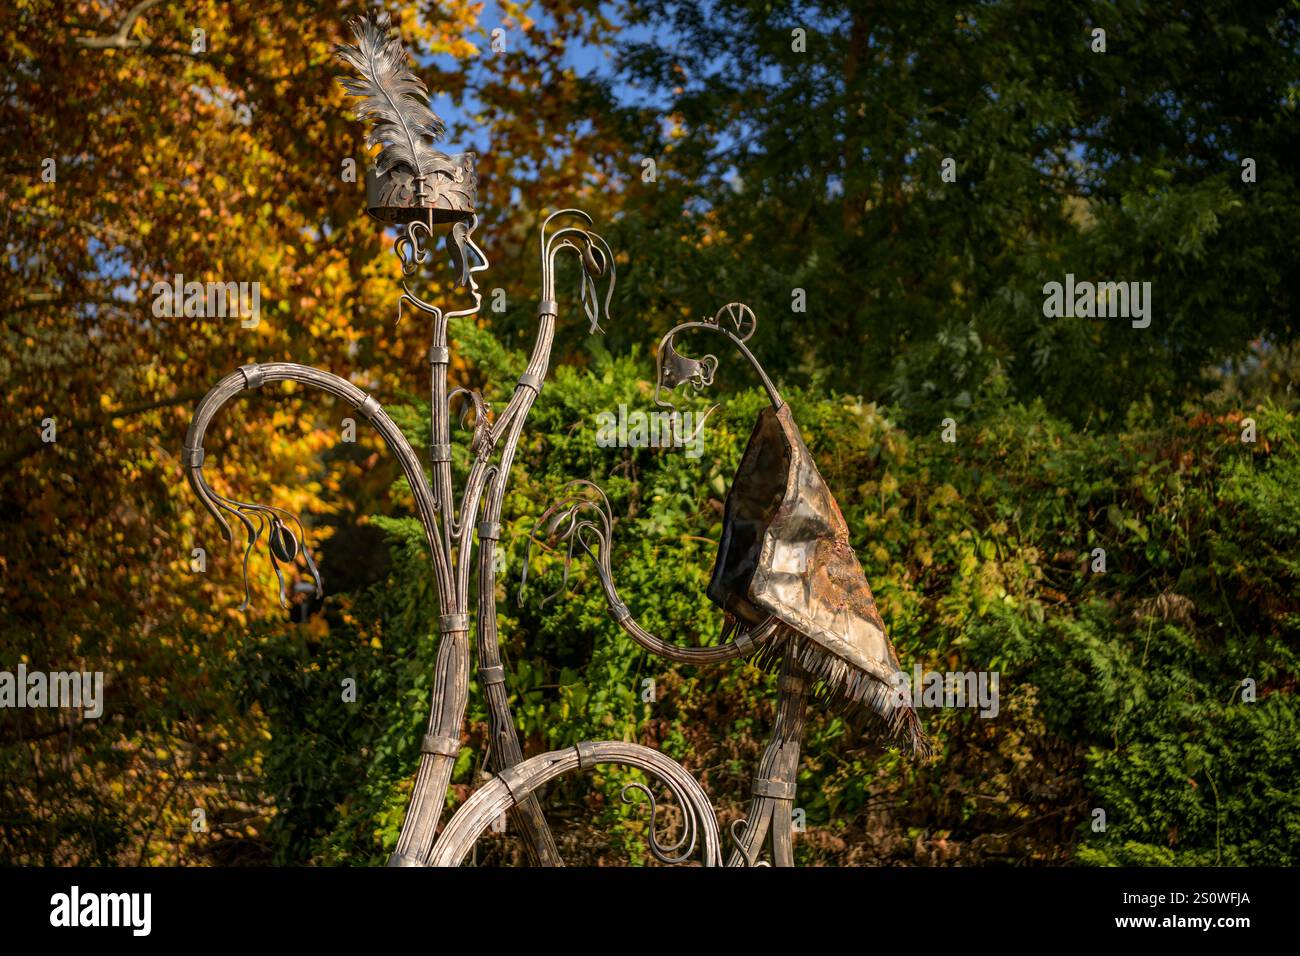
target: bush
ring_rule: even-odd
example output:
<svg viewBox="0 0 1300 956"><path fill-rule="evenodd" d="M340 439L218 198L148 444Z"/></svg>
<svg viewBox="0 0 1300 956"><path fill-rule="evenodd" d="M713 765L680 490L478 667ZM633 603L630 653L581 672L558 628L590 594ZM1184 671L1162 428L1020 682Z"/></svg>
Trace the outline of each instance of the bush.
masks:
<svg viewBox="0 0 1300 956"><path fill-rule="evenodd" d="M936 761L921 767L857 738L837 717L817 711L806 733L798 800L808 820L795 852L804 864L880 863L1293 864L1300 844L1300 799L1294 641L1300 621L1300 433L1294 408L1272 403L1253 409L1259 441L1241 442L1242 414L1215 398L1156 428L1135 409L1124 432L1098 433L1065 424L1036 405L1007 404L993 388L957 423L957 441L897 428L885 409L851 398L787 394L820 468L837 495L905 669L999 671L1000 713L984 720L970 710L927 710L921 715L936 744ZM595 442L597 412L651 406L645 357L609 355L595 342L585 367L558 367L529 420L504 511L501 631L515 716L528 753L601 738L639 740L680 760L712 794L724 828L744 812L748 781L773 719L775 680L747 663L698 668L672 665L644 654L614 625L590 567L575 559L569 592L542 607L542 597L562 586L562 555L534 548L530 587L521 606L514 600L525 543L536 518L570 478L590 478L606 488L615 512L615 570L621 593L646 628L685 644L716 642L721 616L704 598L727 487L763 395L739 392L708 420L703 458L658 449L602 449ZM413 517L375 518L391 542L392 573L375 588L331 600L308 654L292 634L244 654L250 692L272 723L265 774L281 818L272 835L279 859L381 863L396 841L418 755L434 660L437 610L421 532ZM557 783L545 798L562 851L571 863L645 862L646 812L617 798L633 774L604 772ZM513 382L524 361L471 327L457 342L483 382ZM483 772L486 713L472 686L468 744L457 764L452 802L463 800ZM334 687L348 674L359 675L360 717L342 724L329 694L289 692L290 676ZM488 835L478 849L480 862L523 859L515 837ZM412 405L403 415L415 440L428 409ZM655 679L657 702L641 701L645 678Z"/></svg>

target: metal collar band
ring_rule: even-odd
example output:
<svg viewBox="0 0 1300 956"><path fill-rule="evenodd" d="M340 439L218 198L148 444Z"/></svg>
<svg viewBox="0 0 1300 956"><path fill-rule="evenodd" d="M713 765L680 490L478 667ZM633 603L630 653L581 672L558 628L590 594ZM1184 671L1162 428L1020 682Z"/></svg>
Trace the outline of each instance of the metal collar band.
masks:
<svg viewBox="0 0 1300 956"><path fill-rule="evenodd" d="M451 613L440 616L440 632L445 634L459 632L468 630L468 614L462 612L460 613Z"/></svg>
<svg viewBox="0 0 1300 956"><path fill-rule="evenodd" d="M251 390L259 387L263 382L265 373L262 367L257 364L252 364L239 367L239 371L242 372L245 378L245 388Z"/></svg>

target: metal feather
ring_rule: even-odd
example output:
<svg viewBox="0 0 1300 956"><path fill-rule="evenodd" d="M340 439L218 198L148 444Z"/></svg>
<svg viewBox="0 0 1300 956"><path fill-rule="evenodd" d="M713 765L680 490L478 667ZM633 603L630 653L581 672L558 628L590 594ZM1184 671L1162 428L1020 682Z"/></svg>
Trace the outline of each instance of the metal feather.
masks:
<svg viewBox="0 0 1300 956"><path fill-rule="evenodd" d="M375 164L377 174L385 177L397 164L406 164L415 177L426 178L436 172L450 171L451 165L444 154L434 149L432 145L444 135L445 125L428 105L429 94L425 84L409 70L407 52L397 35L392 34L390 16L386 12L353 20L350 25L357 40L356 45L341 44L336 53L356 71L356 77L340 77L340 82L349 94L361 98L356 110L357 117L372 122L366 141L367 146L383 145Z"/></svg>

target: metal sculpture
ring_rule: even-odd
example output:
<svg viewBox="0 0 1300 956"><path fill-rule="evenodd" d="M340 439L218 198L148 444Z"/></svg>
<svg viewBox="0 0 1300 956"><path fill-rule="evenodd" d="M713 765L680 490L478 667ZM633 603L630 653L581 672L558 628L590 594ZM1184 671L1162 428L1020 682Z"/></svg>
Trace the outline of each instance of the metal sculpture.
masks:
<svg viewBox="0 0 1300 956"><path fill-rule="evenodd" d="M506 811L537 865L563 865L535 791L560 775L610 762L640 769L664 782L683 812L683 834L671 847L659 842L655 793L635 783L650 805L649 849L661 863L723 863L717 820L706 794L687 770L653 749L617 741L589 742L525 759L509 704L497 630L495 557L506 485L527 414L544 386L557 316L555 269L559 253L572 250L581 264L581 301L594 333L608 310L615 282L614 256L585 213L567 208L547 218L540 232L542 275L536 343L506 407L494 418L478 391L448 390L449 319L476 314L481 302L475 275L489 266L473 237L477 224L474 153L449 156L433 148L444 130L385 15L353 22L356 43L338 51L357 74L342 81L360 101L357 116L372 121L367 144L382 147L367 177L368 212L400 232L394 248L408 277L431 258L436 225L447 226L447 254L473 306L450 313L426 303L403 282L398 308L412 307L432 318L430 473L378 401L338 375L293 363L250 364L223 378L199 403L184 443L188 483L231 541L231 514L247 533L244 608L249 604L248 560L263 538L285 602L283 566L303 561L319 596L322 585L298 518L279 508L231 499L213 491L204 476L206 430L218 411L243 392L283 380L302 383L343 399L368 420L403 467L429 547L440 607L440 631L430 715L412 796L390 866L458 865L491 823ZM792 865L791 822L800 741L807 701L818 697L856 717L876 718L885 736L902 736L917 753L926 746L869 589L848 545L847 528L773 384L745 344L754 329L754 312L733 302L711 320L678 325L660 342L657 396L686 382L700 389L711 383L717 358L691 359L675 350L675 335L698 328L720 333L739 349L762 381L773 406L761 415L726 505L725 533L708 596L726 612L723 642L713 647L680 648L642 629L618 594L611 566L613 518L603 491L583 481L543 516L553 537L568 543L567 569L576 548L591 556L614 618L637 644L668 660L707 665L747 655L781 667L780 700L774 732L753 779L749 815L733 827L728 865L757 865L769 833L773 864ZM471 611L479 682L487 701L493 776L439 830L469 695ZM473 412L472 460L458 502L452 482L450 412L457 397ZM477 591L471 594L471 568L477 559Z"/></svg>

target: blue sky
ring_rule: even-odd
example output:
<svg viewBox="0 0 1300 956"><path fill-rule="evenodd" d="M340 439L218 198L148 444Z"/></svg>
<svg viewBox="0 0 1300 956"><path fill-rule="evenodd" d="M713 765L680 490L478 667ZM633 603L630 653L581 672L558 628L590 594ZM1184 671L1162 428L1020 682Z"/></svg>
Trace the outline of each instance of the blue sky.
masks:
<svg viewBox="0 0 1300 956"><path fill-rule="evenodd" d="M613 88L618 97L628 103L665 105L669 99L668 91L649 91L640 89L615 76L616 65L612 57L612 43L606 44L571 43L565 50L563 62L580 76L596 74L615 80ZM451 127L471 125L473 116L482 108L471 90L460 105L437 90L431 90L433 108ZM641 41L656 37L663 43L666 32L652 27L621 25L617 41ZM486 36L494 28L501 25L501 6L494 0L486 0L480 22ZM422 63L444 70L464 69L466 65L452 57L444 55L422 59ZM552 20L545 10L534 10L532 14L538 19L533 31L545 32ZM508 29L507 44L524 42L522 34L516 29ZM483 36L470 38L481 48L483 57L492 55ZM605 4L603 8L607 16L618 23L617 4Z"/></svg>

